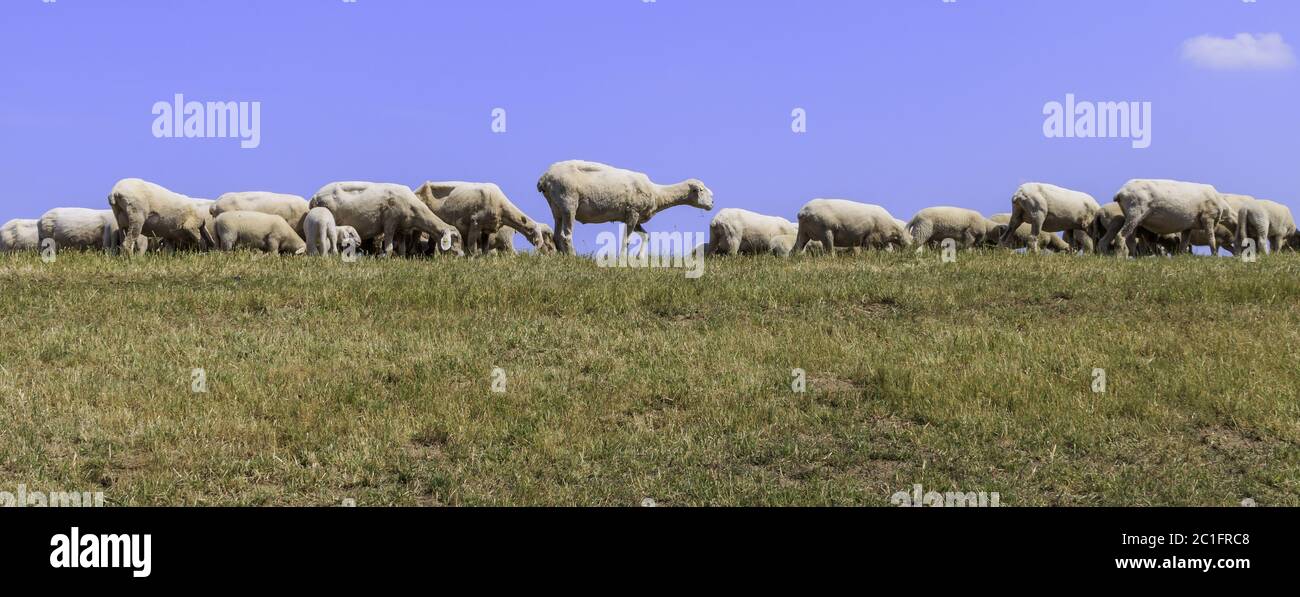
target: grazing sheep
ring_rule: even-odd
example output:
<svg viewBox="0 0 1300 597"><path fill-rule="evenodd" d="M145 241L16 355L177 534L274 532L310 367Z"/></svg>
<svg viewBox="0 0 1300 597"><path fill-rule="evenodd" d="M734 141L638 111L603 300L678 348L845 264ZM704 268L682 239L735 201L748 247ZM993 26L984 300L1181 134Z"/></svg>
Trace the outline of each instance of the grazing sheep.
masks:
<svg viewBox="0 0 1300 597"><path fill-rule="evenodd" d="M335 254L339 252L340 246L339 231L332 212L323 207L316 207L310 209L302 221L306 250L306 254L310 256Z"/></svg>
<svg viewBox="0 0 1300 597"><path fill-rule="evenodd" d="M986 218L978 212L972 210L954 207L933 207L920 210L905 227L920 253L927 245L936 245L947 239L953 239L961 248L971 249L984 244L998 224Z"/></svg>
<svg viewBox="0 0 1300 597"><path fill-rule="evenodd" d="M516 254L514 243L514 236L517 231L507 226L503 226L494 234L490 237L488 243L489 253L494 252L501 255L512 256ZM538 228L542 231L543 246L537 248L537 252L543 254L556 253L553 228L549 225L542 223L537 223Z"/></svg>
<svg viewBox="0 0 1300 597"><path fill-rule="evenodd" d="M426 182L415 191L416 196L440 218L457 229L465 240L470 255L485 254L490 251L494 235L504 226L520 232L541 252L547 251L546 240L538 223L513 204L496 184L486 183L446 182L442 183ZM511 239L511 251L513 254L513 239Z"/></svg>
<svg viewBox="0 0 1300 597"><path fill-rule="evenodd" d="M251 249L272 254L300 254L306 251L306 243L281 216L251 211L229 211L217 216L214 221L214 228L217 244L220 250Z"/></svg>
<svg viewBox="0 0 1300 597"><path fill-rule="evenodd" d="M1206 235L1212 251L1217 251L1216 227L1223 221L1235 227L1236 218L1215 188L1209 185L1168 180L1146 180L1138 179L1127 182L1116 195L1115 201L1120 204L1125 216L1125 223L1119 234L1116 254L1122 258L1128 256L1135 235L1141 226L1157 235L1180 234L1182 239L1177 252L1181 254L1189 250L1191 231L1200 230Z"/></svg>
<svg viewBox="0 0 1300 597"><path fill-rule="evenodd" d="M672 185L655 184L644 174L587 161L566 161L553 164L540 178L537 187L550 205L555 224L557 250L566 254L574 255L573 230L575 221L585 224L619 222L626 226L620 245L620 256L625 255L631 233L649 236L643 227L656 213L675 206L688 205L707 211L712 209L713 194L700 180L692 179Z"/></svg>
<svg viewBox="0 0 1300 597"><path fill-rule="evenodd" d="M882 207L839 199L814 199L801 208L798 214L798 236L793 250L800 253L805 251L810 241L820 241L827 255L835 256L835 248L850 248L856 254L864 247L881 249L892 244L900 249L911 246L912 240L906 229Z"/></svg>
<svg viewBox="0 0 1300 597"><path fill-rule="evenodd" d="M1271 200L1257 200L1269 213L1269 241L1274 251L1280 251L1287 246L1289 238L1296 233L1296 224L1291 210L1286 206Z"/></svg>
<svg viewBox="0 0 1300 597"><path fill-rule="evenodd" d="M46 212L38 222L38 245L46 239L53 239L58 250L75 250L96 249L116 251L121 243L121 236L117 222L112 210L97 210L85 208L56 208ZM142 236L137 241L137 249L142 253L147 247L147 238Z"/></svg>
<svg viewBox="0 0 1300 597"><path fill-rule="evenodd" d="M30 219L13 219L0 226L0 252L36 251L39 246L38 220Z"/></svg>
<svg viewBox="0 0 1300 597"><path fill-rule="evenodd" d="M709 245L713 254L726 255L746 254L750 255L775 253L780 254L779 238L788 236L797 238L798 225L781 217L765 215L743 209L727 208L719 211L710 224L710 234ZM791 241L791 247L784 250L784 254L788 255L793 245Z"/></svg>
<svg viewBox="0 0 1300 597"><path fill-rule="evenodd" d="M267 192L237 192L222 194L210 208L210 214L215 217L229 211L251 211L280 216L301 236L305 234L303 222L310 208L307 200L300 196Z"/></svg>
<svg viewBox="0 0 1300 597"><path fill-rule="evenodd" d="M207 248L213 245L210 226L212 217L209 211L212 201L197 199L173 192L159 185L136 178L128 178L118 182L109 194L108 201L122 233L122 242L128 256L134 255L141 235L163 238L171 246L178 248Z"/></svg>
<svg viewBox="0 0 1300 597"><path fill-rule="evenodd" d="M361 237L355 228L351 226L336 226L337 236L337 242L334 249L338 252L346 251L350 246L354 252L359 252L363 246L363 242Z"/></svg>
<svg viewBox="0 0 1300 597"><path fill-rule="evenodd" d="M995 225L994 229L990 230L986 242L993 244L1001 244L1001 239L1005 236L1012 214L1008 213L1001 213L990 216L989 221ZM1048 250L1058 253L1067 253L1071 252L1071 246L1062 238L1047 232L1040 232L1038 236L1039 246L1045 245ZM1032 225L1023 222L1014 233L1009 248L1016 249L1027 249L1031 243Z"/></svg>
<svg viewBox="0 0 1300 597"><path fill-rule="evenodd" d="M781 257L788 257L793 254L794 247L797 241L797 234L792 235L783 235L771 239L769 252L773 255Z"/></svg>
<svg viewBox="0 0 1300 597"><path fill-rule="evenodd" d="M395 251L400 255L406 255L406 241L414 231L425 233L436 239L448 238L454 252L461 253L462 240L459 231L442 220L407 187L401 184L357 182L340 182L327 185L318 191L310 201L310 207L324 207L333 213L337 225L352 226L365 242L370 242L382 235L382 254L390 257Z"/></svg>
<svg viewBox="0 0 1300 597"><path fill-rule="evenodd" d="M1028 183L1020 186L1013 196L1011 218L1000 242L1004 245L1010 245L1020 225L1027 222L1031 225L1029 248L1036 254L1039 250L1039 233L1044 232L1062 232L1080 242L1085 253L1093 251L1092 240L1086 234L1093 225L1100 208L1097 202L1088 194L1044 183Z"/></svg>
<svg viewBox="0 0 1300 597"><path fill-rule="evenodd" d="M1225 193L1220 197L1230 207L1230 213L1237 214L1237 224L1230 249L1237 255L1244 248L1246 239L1253 241L1256 250L1266 255L1270 253L1269 241L1271 220L1269 211L1262 202L1250 196ZM1197 244L1197 231L1193 231L1192 244ZM1218 243L1212 243L1212 249L1217 256ZM1216 232L1225 227L1221 222L1216 228Z"/></svg>

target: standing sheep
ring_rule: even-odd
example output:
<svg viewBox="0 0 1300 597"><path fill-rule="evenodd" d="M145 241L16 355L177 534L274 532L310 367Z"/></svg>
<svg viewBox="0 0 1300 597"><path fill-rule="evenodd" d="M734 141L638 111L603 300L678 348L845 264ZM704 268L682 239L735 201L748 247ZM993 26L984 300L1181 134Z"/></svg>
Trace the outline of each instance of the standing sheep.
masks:
<svg viewBox="0 0 1300 597"><path fill-rule="evenodd" d="M919 253L928 245L935 245L946 239L953 239L962 249L972 249L985 243L997 226L997 223L985 218L981 213L972 210L954 207L933 207L920 210L906 226L907 230Z"/></svg>
<svg viewBox="0 0 1300 597"><path fill-rule="evenodd" d="M827 255L834 256L836 248L850 248L856 254L864 247L883 249L891 244L901 249L911 246L912 240L906 229L882 207L839 199L814 199L802 207L798 214L798 234L794 248L795 252L804 253L810 241L819 241Z"/></svg>
<svg viewBox="0 0 1300 597"><path fill-rule="evenodd" d="M337 224L353 227L366 243L382 235L383 239L382 253L390 257L395 251L400 255L406 255L406 238L416 231L429 234L431 239L448 239L454 251L459 252L463 242L457 229L444 222L407 187L399 184L385 183L345 182L328 184L315 194L310 202L312 208L323 207L332 212Z"/></svg>
<svg viewBox="0 0 1300 597"><path fill-rule="evenodd" d="M788 255L791 248L786 248L782 251L778 250L781 246L779 239L786 236L797 237L798 225L781 217L765 215L743 209L727 208L720 211L711 222L709 246L713 254L726 255L746 254L751 255L776 253Z"/></svg>
<svg viewBox="0 0 1300 597"><path fill-rule="evenodd" d="M1020 186L1013 196L1011 220L1000 242L1004 245L1009 245L1016 231L1022 223L1027 222L1031 225L1030 238L1030 249L1035 253L1039 252L1039 233L1044 232L1062 232L1080 242L1085 253L1091 252L1093 248L1091 238L1087 236L1100 209L1094 198L1087 194L1044 183L1028 183Z"/></svg>
<svg viewBox="0 0 1300 597"><path fill-rule="evenodd" d="M1148 180L1138 179L1127 182L1117 194L1115 200L1123 208L1125 223L1120 232L1116 252L1119 257L1127 257L1131 243L1140 226L1158 235L1177 234L1183 236L1177 253L1186 253L1189 249L1192 230L1200 230L1205 234L1213 251L1217 251L1216 228L1222 220L1235 226L1236 218L1215 188L1209 185L1168 180Z"/></svg>
<svg viewBox="0 0 1300 597"><path fill-rule="evenodd" d="M514 205L496 184L455 182L447 183L426 182L415 191L416 196L442 220L457 228L465 242L470 255L485 254L490 251L493 237L503 226L521 232L540 251L546 251L546 242L539 224Z"/></svg>
<svg viewBox="0 0 1300 597"><path fill-rule="evenodd" d="M489 253L494 252L501 255L510 256L516 255L514 244L514 236L517 231L509 226L502 226L495 234L491 235L488 241ZM543 245L537 248L537 252L541 254L550 254L556 252L553 230L550 225L542 223L536 223L542 234Z"/></svg>
<svg viewBox="0 0 1300 597"><path fill-rule="evenodd" d="M209 209L211 215L215 217L229 211L251 211L275 215L284 219L301 236L306 233L302 223L310 208L307 200L301 196L266 192L235 192L222 194Z"/></svg>
<svg viewBox="0 0 1300 597"><path fill-rule="evenodd" d="M550 205L555 224L557 249L564 254L576 254L573 242L574 221L586 224L618 222L626 226L618 254L625 255L631 233L649 236L643 227L656 213L675 206L687 205L707 211L712 210L713 194L701 181L694 179L671 185L655 184L644 174L587 161L566 161L553 164L540 178L537 187Z"/></svg>
<svg viewBox="0 0 1300 597"><path fill-rule="evenodd" d="M0 226L0 252L38 251L39 245L38 220L30 219L12 219Z"/></svg>
<svg viewBox="0 0 1300 597"><path fill-rule="evenodd" d="M192 198L169 190L159 185L136 178L128 178L118 182L109 194L108 201L123 235L123 245L128 256L134 255L141 235L163 238L171 246L178 248L205 248L213 245L210 228L211 218L209 211L211 201Z"/></svg>
<svg viewBox="0 0 1300 597"><path fill-rule="evenodd" d="M1267 211L1269 215L1269 241L1274 251L1280 251L1287 246L1289 238L1296 233L1296 224L1291 210L1286 206L1271 200L1257 200Z"/></svg>
<svg viewBox="0 0 1300 597"><path fill-rule="evenodd" d="M223 213L215 218L214 227L216 241L220 250L227 251L243 248L256 250L272 254L300 254L305 252L306 244L283 218L275 215L250 211L232 211Z"/></svg>

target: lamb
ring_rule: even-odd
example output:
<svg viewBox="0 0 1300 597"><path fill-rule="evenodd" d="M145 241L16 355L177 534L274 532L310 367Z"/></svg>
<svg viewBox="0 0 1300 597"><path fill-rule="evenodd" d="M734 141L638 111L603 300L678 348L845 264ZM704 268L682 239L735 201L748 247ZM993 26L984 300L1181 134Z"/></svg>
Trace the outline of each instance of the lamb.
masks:
<svg viewBox="0 0 1300 597"><path fill-rule="evenodd" d="M171 246L179 248L207 248L213 245L210 226L212 217L209 211L212 201L192 198L169 190L159 185L136 178L127 178L116 183L109 195L108 201L122 234L122 244L128 257L135 255L141 234L161 238Z"/></svg>
<svg viewBox="0 0 1300 597"><path fill-rule="evenodd" d="M490 183L472 183L460 182L444 183L426 182L415 191L416 196L440 218L457 229L466 241L469 255L485 254L490 251L494 235L504 226L520 232L540 251L547 251L543 230L536 222L511 202L497 185ZM511 237L511 251L513 254L513 241Z"/></svg>
<svg viewBox="0 0 1300 597"><path fill-rule="evenodd" d="M765 215L743 209L728 208L720 210L710 224L710 235L709 246L713 254L724 255L788 254L793 246L793 241L782 252L783 245L779 242L782 237L797 237L798 225L784 218Z"/></svg>
<svg viewBox="0 0 1300 597"><path fill-rule="evenodd" d="M340 252L341 246L340 230L336 223L332 212L323 207L316 207L310 209L303 219L302 224L305 234L306 254L311 256L336 254ZM356 246L360 246L358 241Z"/></svg>
<svg viewBox="0 0 1300 597"><path fill-rule="evenodd" d="M649 235L643 227L656 213L675 206L687 205L707 211L712 209L714 193L699 180L691 179L672 185L655 184L644 174L593 162L574 160L553 164L539 179L537 187L549 204L554 218L558 251L570 255L576 254L573 242L574 221L586 224L618 222L626 226L620 246L620 256L625 255L630 234Z"/></svg>
<svg viewBox="0 0 1300 597"><path fill-rule="evenodd" d="M215 217L229 211L252 211L280 216L301 236L306 235L303 222L310 208L307 200L300 196L266 192L236 192L221 194L210 208L210 214Z"/></svg>
<svg viewBox="0 0 1300 597"><path fill-rule="evenodd" d="M1235 227L1236 219L1228 205L1213 186L1169 180L1151 180L1135 179L1126 183L1116 195L1115 201L1120 204L1125 216L1125 223L1120 232L1116 253L1120 258L1127 257L1135 234L1141 226L1157 235L1176 234L1183 236L1177 253L1184 253L1189 250L1191 230L1200 230L1206 235L1212 250L1217 252L1216 227L1222 222Z"/></svg>
<svg viewBox="0 0 1300 597"><path fill-rule="evenodd" d="M117 250L121 242L121 236L118 224L112 210L97 210L85 208L57 208L47 211L38 222L38 242L42 243L47 239L53 239L57 250L71 250L100 249L112 252ZM147 238L142 236L138 238L136 247L139 252L144 252L147 248Z"/></svg>
<svg viewBox="0 0 1300 597"><path fill-rule="evenodd" d="M489 253L494 252L501 255L511 256L517 254L514 245L514 236L517 231L509 226L502 226L496 233L490 236L487 244ZM543 245L537 248L538 253L547 254L556 252L553 229L549 225L542 223L537 223L537 227L542 231Z"/></svg>
<svg viewBox="0 0 1300 597"><path fill-rule="evenodd" d="M38 220L30 219L13 219L0 226L0 252L37 251L39 246Z"/></svg>
<svg viewBox="0 0 1300 597"><path fill-rule="evenodd" d="M978 212L967 209L952 207L930 207L919 211L905 227L920 253L927 245L936 244L946 239L954 239L962 249L971 249L986 242L998 225Z"/></svg>
<svg viewBox="0 0 1300 597"><path fill-rule="evenodd" d="M911 247L912 240L906 229L882 207L839 199L814 199L801 208L798 214L798 235L793 250L802 254L810 241L820 241L827 255L834 256L836 248L850 248L856 255L863 247L882 248L891 245L901 248Z"/></svg>
<svg viewBox="0 0 1300 597"><path fill-rule="evenodd" d="M989 221L995 225L986 238L986 242L990 244L1000 244L1000 239L1005 236L1012 214L1008 213L1001 213L990 216ZM1071 251L1070 245L1060 237L1047 232L1040 232L1038 236L1039 246L1046 245L1048 250L1059 253L1067 253ZM1016 249L1028 248L1031 243L1032 225L1023 222L1015 231L1009 248Z"/></svg>
<svg viewBox="0 0 1300 597"><path fill-rule="evenodd" d="M1020 186L1013 196L1011 218L1000 242L1009 246L1021 223L1028 222L1031 226L1029 248L1035 253L1039 252L1039 233L1044 232L1062 232L1080 242L1085 253L1093 251L1091 238L1086 235L1100 210L1098 203L1088 194L1044 183L1028 183Z"/></svg>
<svg viewBox="0 0 1300 597"><path fill-rule="evenodd" d="M215 238L220 250L227 251L244 248L275 254L285 253L292 254L300 254L306 251L306 243L281 216L252 211L228 211L216 217L214 223Z"/></svg>
<svg viewBox="0 0 1300 597"><path fill-rule="evenodd" d="M1262 199L1258 201L1269 214L1269 241L1273 251L1280 251L1287 246L1289 238L1296 233L1296 225L1292 212L1288 207L1274 201Z"/></svg>
<svg viewBox="0 0 1300 597"><path fill-rule="evenodd" d="M769 244L769 250L770 254L781 257L789 257L793 252L795 244L797 241L797 234L792 235L784 235L772 238Z"/></svg>
<svg viewBox="0 0 1300 597"><path fill-rule="evenodd" d="M415 231L429 234L431 238L447 239L453 251L460 253L462 244L460 232L440 219L407 186L391 183L341 182L327 185L318 191L310 201L310 208L323 207L332 212L338 225L352 226L364 241L368 242L382 235L383 239L382 251L385 256L391 256L395 251L400 255L406 254L406 239Z"/></svg>

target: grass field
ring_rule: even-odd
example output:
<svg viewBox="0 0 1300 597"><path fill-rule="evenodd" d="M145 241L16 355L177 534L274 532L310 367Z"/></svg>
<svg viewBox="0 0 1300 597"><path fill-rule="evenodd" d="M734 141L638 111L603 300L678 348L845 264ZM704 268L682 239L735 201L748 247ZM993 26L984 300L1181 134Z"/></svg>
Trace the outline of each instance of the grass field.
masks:
<svg viewBox="0 0 1300 597"><path fill-rule="evenodd" d="M1258 263L1197 257L1129 260L987 253L942 264L936 253L827 258L710 260L703 278L689 281L680 270L599 269L589 260L562 258L343 262L311 258L261 258L246 254L152 255L133 261L92 254L62 254L50 265L33 255L0 255L0 320L7 336L0 358L0 490L103 491L109 503L123 505L335 505L350 497L360 505L638 505L647 496L661 505L888 505L891 494L919 483L927 490L999 492L1003 505L1235 505L1249 497L1262 506L1300 503L1300 255L1262 257ZM207 393L192 392L193 368L205 369ZM790 389L795 368L807 371L807 393ZM1106 393L1092 392L1094 368L1106 370ZM506 392L493 393L493 368L505 371Z"/></svg>

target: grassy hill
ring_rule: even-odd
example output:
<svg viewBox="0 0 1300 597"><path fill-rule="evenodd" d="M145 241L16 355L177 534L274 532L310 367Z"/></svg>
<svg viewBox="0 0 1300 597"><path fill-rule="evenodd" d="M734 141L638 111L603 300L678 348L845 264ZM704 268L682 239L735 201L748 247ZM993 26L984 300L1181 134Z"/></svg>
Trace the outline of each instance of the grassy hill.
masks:
<svg viewBox="0 0 1300 597"><path fill-rule="evenodd" d="M1286 254L1254 262L1205 258L1119 260L988 252L942 264L937 254L710 260L700 280L670 269L600 269L589 260L562 258L342 262L315 258L262 258L247 254L153 255L133 261L92 254L64 254L48 265L34 255L0 256L0 317L6 333L0 364L0 490L104 491L111 504L337 504L350 497L360 505L523 504L637 505L647 496L664 505L887 505L892 494L921 483L926 490L999 492L1004 505L1236 504L1248 497L1263 505L1300 504L1300 255ZM806 371L807 392L792 392L793 369ZM1106 392L1093 393L1094 369L1105 369ZM194 393L194 368L204 369L207 393ZM504 372L505 393L492 392L494 367Z"/></svg>

